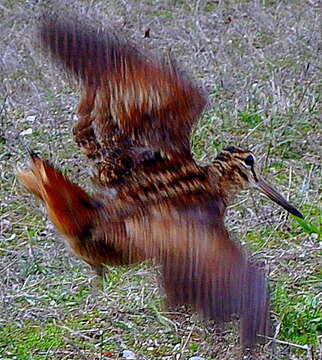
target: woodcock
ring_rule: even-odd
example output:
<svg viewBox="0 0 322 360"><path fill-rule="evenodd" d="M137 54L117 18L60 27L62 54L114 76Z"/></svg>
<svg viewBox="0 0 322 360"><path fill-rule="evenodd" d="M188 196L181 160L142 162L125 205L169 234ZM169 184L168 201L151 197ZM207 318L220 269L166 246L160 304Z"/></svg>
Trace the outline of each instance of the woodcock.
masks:
<svg viewBox="0 0 322 360"><path fill-rule="evenodd" d="M50 219L66 238L74 254L97 269L104 264L118 265L131 264L150 259L159 264L167 301L170 305L187 304L204 318L222 322L240 318L241 341L244 346L251 346L270 332L269 305L269 293L264 270L246 256L230 237L224 225L225 210L240 190L250 185L256 187L292 214L302 217L301 213L289 203L260 177L252 152L233 146L225 148L209 166L199 166L193 158L190 146L191 131L207 103L205 94L185 76L171 60L163 61L150 55L146 56L131 45L119 39L108 30L94 28L90 25L81 25L76 17L44 16L39 33L42 45L82 86L82 96L78 110L78 121L74 128L75 141L84 151L94 168L92 179L98 191L91 196L69 180L47 162L32 153L30 170L19 170L17 174L22 184L45 204Z"/></svg>

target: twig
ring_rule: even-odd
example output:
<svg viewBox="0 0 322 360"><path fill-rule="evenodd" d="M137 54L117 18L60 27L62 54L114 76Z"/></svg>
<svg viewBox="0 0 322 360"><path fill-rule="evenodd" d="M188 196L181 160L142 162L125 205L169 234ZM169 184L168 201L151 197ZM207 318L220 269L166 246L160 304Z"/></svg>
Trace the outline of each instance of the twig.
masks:
<svg viewBox="0 0 322 360"><path fill-rule="evenodd" d="M0 110L0 116L1 116L3 111L5 107L8 96L8 94L6 94L3 101L3 104Z"/></svg>
<svg viewBox="0 0 322 360"><path fill-rule="evenodd" d="M249 131L248 132L245 136L241 139L240 144L244 144L242 143L247 140L249 136L259 128L263 123L261 122L258 124Z"/></svg>
<svg viewBox="0 0 322 360"><path fill-rule="evenodd" d="M91 337L88 336L84 334L81 333L89 330L77 331L76 331L64 325L57 325L58 327L66 330L72 334L77 335L83 337L83 338L88 340L92 340ZM99 328L98 330L100 330Z"/></svg>
<svg viewBox="0 0 322 360"><path fill-rule="evenodd" d="M292 166L290 166L289 170L289 174L288 189L286 198L288 202L290 198L290 193L292 181Z"/></svg>
<svg viewBox="0 0 322 360"><path fill-rule="evenodd" d="M266 169L269 157L272 146L272 142L270 140L269 142L266 154L265 153L265 157L262 168L261 169L263 176L265 173L265 169Z"/></svg>
<svg viewBox="0 0 322 360"><path fill-rule="evenodd" d="M194 329L194 325L193 324L192 328L189 333L181 349L181 352L184 351L184 350L186 347L191 337L192 333Z"/></svg>
<svg viewBox="0 0 322 360"><path fill-rule="evenodd" d="M311 351L309 345L301 345L294 343L281 340L280 340L267 336L258 335L258 336L263 337L267 339L277 343L280 344L288 345L294 347L304 350L309 351L307 352Z"/></svg>

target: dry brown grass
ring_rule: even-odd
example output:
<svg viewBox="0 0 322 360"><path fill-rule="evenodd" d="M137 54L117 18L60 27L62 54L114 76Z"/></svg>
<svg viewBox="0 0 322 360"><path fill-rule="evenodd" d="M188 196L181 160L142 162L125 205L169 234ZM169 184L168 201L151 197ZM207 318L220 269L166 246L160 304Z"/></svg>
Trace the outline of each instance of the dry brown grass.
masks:
<svg viewBox="0 0 322 360"><path fill-rule="evenodd" d="M41 211L38 204L18 186L14 174L16 164L26 161L25 144L68 171L70 176L88 187L86 164L72 140L71 129L79 92L40 55L33 29L39 14L39 5L49 6L51 2L2 0L0 4L0 73L1 165L0 320L0 359L105 359L104 354L111 352L117 359L124 348L133 350L139 359L186 359L195 354L211 359L236 359L239 355L236 329L231 325L221 335L209 324L204 324L183 313L166 313L160 304L161 300L156 288L155 272L147 265L125 269L111 269L102 290L97 290L90 270L66 251L62 241ZM193 146L197 158L202 162L208 162L219 149L228 144L240 144L253 150L262 161L262 169L269 179L301 209L307 220L314 223L321 219L321 162L322 144L321 107L321 3L313 0L273 1L266 0L196 1L181 0L141 1L112 0L82 1L73 1L73 7L119 31L121 35L149 49L175 56L183 68L202 83L210 94L209 110L204 116L194 134ZM275 349L269 346L262 347L256 359L318 359L321 354L321 336L314 324L322 320L318 315L321 292L321 247L316 234L307 234L273 204L247 191L240 196L238 203L231 208L227 218L229 229L269 266L273 300L273 316L278 342ZM143 39L144 32L149 27L151 38Z"/></svg>

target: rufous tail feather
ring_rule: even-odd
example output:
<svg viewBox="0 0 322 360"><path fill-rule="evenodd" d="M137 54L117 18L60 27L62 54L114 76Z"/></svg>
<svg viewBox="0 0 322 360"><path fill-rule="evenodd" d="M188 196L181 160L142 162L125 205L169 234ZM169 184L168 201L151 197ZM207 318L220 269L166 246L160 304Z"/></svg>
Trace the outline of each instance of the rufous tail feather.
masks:
<svg viewBox="0 0 322 360"><path fill-rule="evenodd" d="M93 218L95 212L98 205L96 200L92 199L86 192L77 185L68 180L63 174L52 166L32 153L31 158L31 166L29 170L18 170L17 175L23 186L30 192L43 201L47 209L49 217L61 233L68 238L74 238L86 230Z"/></svg>

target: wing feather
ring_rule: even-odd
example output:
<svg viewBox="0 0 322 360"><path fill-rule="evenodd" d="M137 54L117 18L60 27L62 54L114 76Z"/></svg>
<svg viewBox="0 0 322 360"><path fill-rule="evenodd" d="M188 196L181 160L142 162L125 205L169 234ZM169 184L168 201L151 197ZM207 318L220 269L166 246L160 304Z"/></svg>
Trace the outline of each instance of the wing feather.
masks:
<svg viewBox="0 0 322 360"><path fill-rule="evenodd" d="M125 225L128 237L136 249L147 258L154 258L161 264L164 288L166 293L168 303L175 305L188 304L203 317L214 320L219 323L229 321L235 318L241 318L241 340L244 345L250 346L259 340L258 335L267 335L270 329L269 318L269 293L264 271L255 263L250 261L241 251L238 245L230 239L219 214L219 209L208 201L186 206L189 202L169 206L165 203L157 205L146 214L129 218L125 221Z"/></svg>
<svg viewBox="0 0 322 360"><path fill-rule="evenodd" d="M152 56L146 57L133 46L117 38L111 31L100 28L96 29L92 25L84 24L84 19L64 16L45 16L40 27L40 36L43 47L50 51L54 59L61 63L68 73L80 80L84 88L79 114L84 126L95 122L97 138L101 139L103 148L118 134L129 138L133 141L158 151L161 150L171 152L190 153L189 139L192 127L205 107L207 100L203 92L184 75L172 61L168 63ZM124 146L126 142L117 144Z"/></svg>

